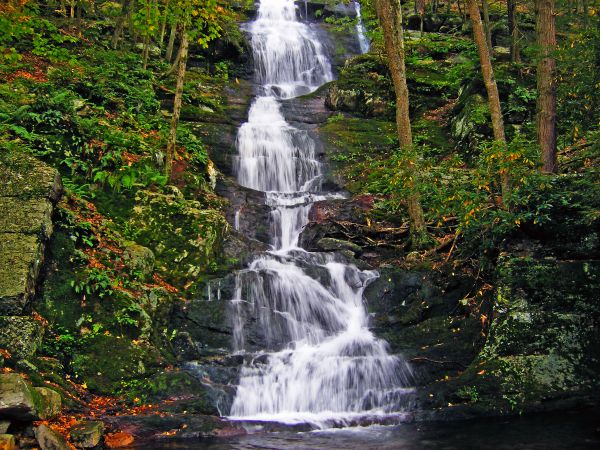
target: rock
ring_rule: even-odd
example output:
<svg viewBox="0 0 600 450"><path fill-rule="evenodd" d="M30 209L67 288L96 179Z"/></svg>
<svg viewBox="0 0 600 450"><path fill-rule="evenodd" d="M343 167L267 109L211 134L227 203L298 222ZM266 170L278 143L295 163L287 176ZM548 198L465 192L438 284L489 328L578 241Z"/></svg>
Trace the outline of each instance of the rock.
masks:
<svg viewBox="0 0 600 450"><path fill-rule="evenodd" d="M5 434L8 430L11 424L10 421L4 421L0 420L0 434Z"/></svg>
<svg viewBox="0 0 600 450"><path fill-rule="evenodd" d="M147 276L151 274L154 268L155 258L154 253L148 248L133 242L127 242L123 255L123 259L125 263L132 271L141 273L143 276Z"/></svg>
<svg viewBox="0 0 600 450"><path fill-rule="evenodd" d="M0 347L8 350L11 354L12 360L23 360L30 359L37 351L41 345L44 332L42 324L31 317L19 316L0 316Z"/></svg>
<svg viewBox="0 0 600 450"><path fill-rule="evenodd" d="M135 441L134 436L128 433L124 432L118 432L114 433L110 433L105 436L105 445L109 448L119 448L126 447L130 445Z"/></svg>
<svg viewBox="0 0 600 450"><path fill-rule="evenodd" d="M26 305L34 293L38 275L42 264L44 245L36 236L13 233L0 233L0 315L21 315Z"/></svg>
<svg viewBox="0 0 600 450"><path fill-rule="evenodd" d="M104 432L104 423L101 421L82 421L75 425L70 431L71 440L76 447L81 448L92 448L99 445Z"/></svg>
<svg viewBox="0 0 600 450"><path fill-rule="evenodd" d="M26 200L13 197L0 197L0 211L2 211L2 215L0 215L0 231L8 233L19 233L35 235L41 238L48 238L52 233L53 228L51 215L53 207L51 202L45 198L26 199Z"/></svg>
<svg viewBox="0 0 600 450"><path fill-rule="evenodd" d="M47 426L43 424L35 428L35 435L41 450L70 450L71 448L64 436L63 436Z"/></svg>
<svg viewBox="0 0 600 450"><path fill-rule="evenodd" d="M188 293L192 294L199 275L207 271L223 258L222 249L223 240L229 225L220 211L203 207L199 201L185 199L181 192L172 185L169 192L163 193L148 191L137 191L132 223L142 230L137 240L141 244L152 249L156 257L156 265L167 277L167 282L189 286Z"/></svg>
<svg viewBox="0 0 600 450"><path fill-rule="evenodd" d="M228 177L220 177L217 182L216 191L217 194L229 200L229 204L225 211L228 222L234 226L238 232L248 238L265 243L269 243L270 237L270 215L271 211L269 207L265 205L265 194L261 192L246 188L241 186L234 180Z"/></svg>
<svg viewBox="0 0 600 450"><path fill-rule="evenodd" d="M0 450L17 450L18 448L16 444L15 438L13 435L7 434L1 434L0 432Z"/></svg>
<svg viewBox="0 0 600 450"><path fill-rule="evenodd" d="M56 170L21 152L6 151L0 152L0 184L2 188L0 195L0 209L3 213L0 219L0 315L17 315L22 314L25 306L35 291L37 279L43 258L44 242L52 233L52 203L56 202L62 193L60 178Z"/></svg>
<svg viewBox="0 0 600 450"><path fill-rule="evenodd" d="M363 251L360 246L349 241L339 239L331 238L322 238L317 241L317 246L321 249L325 251L336 251L349 250L355 254L359 254Z"/></svg>
<svg viewBox="0 0 600 450"><path fill-rule="evenodd" d="M40 401L37 402L37 412L39 417L44 420L56 417L60 413L62 402L60 394L54 390L43 387L34 387L35 392L40 395Z"/></svg>
<svg viewBox="0 0 600 450"><path fill-rule="evenodd" d="M0 154L0 186L2 186L2 197L14 197L22 199L41 198L46 198L54 203L60 198L63 189L59 174L57 170L22 152L1 151Z"/></svg>
<svg viewBox="0 0 600 450"><path fill-rule="evenodd" d="M19 420L34 420L38 418L34 397L35 395L26 381L16 373L9 373L5 374L0 374L0 417Z"/></svg>
<svg viewBox="0 0 600 450"><path fill-rule="evenodd" d="M32 388L22 377L15 373L0 374L0 417L9 418L19 420L27 420L48 419L54 417L60 412L61 404L61 397L56 391L43 387Z"/></svg>

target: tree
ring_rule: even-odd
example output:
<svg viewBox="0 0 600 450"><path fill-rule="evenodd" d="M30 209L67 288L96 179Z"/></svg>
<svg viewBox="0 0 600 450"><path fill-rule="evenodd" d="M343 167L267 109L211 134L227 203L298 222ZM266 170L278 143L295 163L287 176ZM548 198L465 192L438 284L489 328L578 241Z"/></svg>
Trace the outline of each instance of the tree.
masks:
<svg viewBox="0 0 600 450"><path fill-rule="evenodd" d="M489 5L488 0L481 0L483 16L483 22L486 40L488 47L489 52L492 53L493 51L491 36L491 27L489 13Z"/></svg>
<svg viewBox="0 0 600 450"><path fill-rule="evenodd" d="M505 148L506 146L506 141L503 117L501 112L500 99L491 61L490 54L485 35L478 6L476 0L468 0L469 15L472 23L474 40L478 49L482 73L487 93L492 125L494 140ZM501 182L503 201L507 198L510 191L510 178L507 170L501 171Z"/></svg>
<svg viewBox="0 0 600 450"><path fill-rule="evenodd" d="M538 92L536 126L538 143L540 147L544 172L557 173L556 136L556 92L554 79L556 68L554 53L556 48L556 37L554 13L554 0L535 0L536 16L536 36L540 54L537 66L537 88Z"/></svg>
<svg viewBox="0 0 600 450"><path fill-rule="evenodd" d="M218 4L216 0L185 0L175 3L174 8L174 14L179 19L181 28L181 42L176 61L176 86L172 118L167 142L165 164L165 175L170 181L175 152L177 136L177 131L182 103L183 89L187 65L188 51L190 41L194 41L202 47L206 48L209 42L219 37L222 30L220 23L226 16L226 10Z"/></svg>
<svg viewBox="0 0 600 450"><path fill-rule="evenodd" d="M508 24L510 39L510 60L514 63L520 61L519 34L517 16L517 0L507 0L507 14Z"/></svg>
<svg viewBox="0 0 600 450"><path fill-rule="evenodd" d="M394 86L396 101L396 121L400 150L404 157L403 161L407 172L409 194L407 200L411 232L411 238L415 247L419 247L426 243L428 239L423 211L420 201L420 197L415 185L416 169L416 163L413 151L412 133L409 112L409 93L406 78L404 41L402 23L402 12L399 0L375 0L376 11L383 30L385 48L388 58L388 63Z"/></svg>
<svg viewBox="0 0 600 450"><path fill-rule="evenodd" d="M124 29L126 21L130 11L131 1L133 0L123 0L121 7L121 11L118 17L113 35L111 41L111 49L118 49L118 44Z"/></svg>

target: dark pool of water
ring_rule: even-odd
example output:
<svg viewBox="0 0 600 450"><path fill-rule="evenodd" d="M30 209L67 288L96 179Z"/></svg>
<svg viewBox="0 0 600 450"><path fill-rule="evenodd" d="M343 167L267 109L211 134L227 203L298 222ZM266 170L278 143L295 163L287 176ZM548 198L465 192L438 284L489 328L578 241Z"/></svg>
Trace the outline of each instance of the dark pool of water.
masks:
<svg viewBox="0 0 600 450"><path fill-rule="evenodd" d="M590 410L582 412L566 412L506 419L501 418L470 421L434 423L405 424L397 426L377 426L309 432L286 431L274 433L258 433L236 438L178 442L151 446L156 449L185 450L198 449L221 450L274 449L314 450L319 449L327 450L340 449L347 450L392 449L409 450L418 449L463 450L478 449L551 450L600 449L600 410Z"/></svg>

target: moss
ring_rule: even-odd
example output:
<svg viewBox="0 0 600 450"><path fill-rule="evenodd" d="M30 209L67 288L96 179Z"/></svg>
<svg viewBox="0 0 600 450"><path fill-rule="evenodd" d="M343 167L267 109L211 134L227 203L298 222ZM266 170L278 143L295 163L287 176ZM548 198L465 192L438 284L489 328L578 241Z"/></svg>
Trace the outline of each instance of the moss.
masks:
<svg viewBox="0 0 600 450"><path fill-rule="evenodd" d="M202 209L199 202L185 199L174 186L170 194L164 194L147 191L141 191L137 193L132 224L140 230L138 242L152 249L155 253L157 270L166 275L169 281L178 285L189 287L188 293L194 293L191 285L196 282L201 274L216 269L219 261L222 257L222 242L229 225L220 211Z"/></svg>
<svg viewBox="0 0 600 450"><path fill-rule="evenodd" d="M128 380L148 377L165 362L156 349L143 343L136 344L123 337L102 334L94 337L86 343L86 347L74 357L72 364L73 371L78 380L86 383L90 390L104 394L116 394Z"/></svg>

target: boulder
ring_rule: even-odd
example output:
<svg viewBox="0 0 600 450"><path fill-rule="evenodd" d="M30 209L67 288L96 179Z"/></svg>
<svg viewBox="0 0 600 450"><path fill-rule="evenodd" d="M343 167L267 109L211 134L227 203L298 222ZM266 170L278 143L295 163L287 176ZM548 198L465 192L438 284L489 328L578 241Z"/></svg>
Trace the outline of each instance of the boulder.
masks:
<svg viewBox="0 0 600 450"><path fill-rule="evenodd" d="M123 254L124 263L133 271L141 273L143 276L147 276L151 274L154 268L155 258L154 253L148 248L132 242L126 244L126 247Z"/></svg>
<svg viewBox="0 0 600 450"><path fill-rule="evenodd" d="M67 441L63 436L47 426L43 424L35 428L35 435L41 450L70 450L71 448Z"/></svg>
<svg viewBox="0 0 600 450"><path fill-rule="evenodd" d="M348 250L354 253L359 254L363 251L360 246L356 244L349 241L339 239L331 238L325 237L327 238L322 238L317 241L317 246L324 251L337 251Z"/></svg>
<svg viewBox="0 0 600 450"><path fill-rule="evenodd" d="M37 351L41 345L44 331L42 324L31 317L19 316L0 316L0 347L9 351L13 360L22 360L31 358Z"/></svg>
<svg viewBox="0 0 600 450"><path fill-rule="evenodd" d="M42 387L32 388L18 373L8 373L6 374L0 374L0 418L6 418L27 421L27 420L48 419L54 417L60 412L61 404L61 397L56 391Z"/></svg>
<svg viewBox="0 0 600 450"><path fill-rule="evenodd" d="M13 435L7 434L0 434L0 450L17 450L18 448L16 444L15 438Z"/></svg>
<svg viewBox="0 0 600 450"><path fill-rule="evenodd" d="M31 388L28 384L22 377L15 373L9 373L5 374L0 374L0 418L6 418L20 420L34 420L38 418L34 398L35 394L33 393Z"/></svg>
<svg viewBox="0 0 600 450"><path fill-rule="evenodd" d="M0 434L5 434L8 430L11 424L9 421L4 421L0 420Z"/></svg>
<svg viewBox="0 0 600 450"><path fill-rule="evenodd" d="M104 423L100 421L81 421L73 427L70 431L71 440L76 447L81 448L92 448L99 445L104 433Z"/></svg>
<svg viewBox="0 0 600 450"><path fill-rule="evenodd" d="M59 393L51 389L43 387L33 387L34 391L39 395L39 399L36 399L37 412L39 417L44 420L56 417L60 413L62 402L61 397Z"/></svg>

